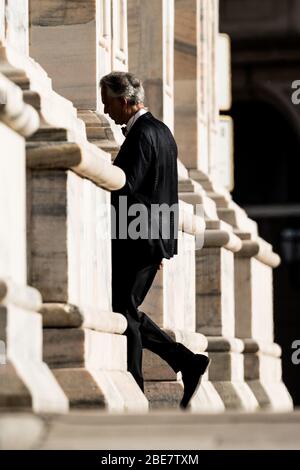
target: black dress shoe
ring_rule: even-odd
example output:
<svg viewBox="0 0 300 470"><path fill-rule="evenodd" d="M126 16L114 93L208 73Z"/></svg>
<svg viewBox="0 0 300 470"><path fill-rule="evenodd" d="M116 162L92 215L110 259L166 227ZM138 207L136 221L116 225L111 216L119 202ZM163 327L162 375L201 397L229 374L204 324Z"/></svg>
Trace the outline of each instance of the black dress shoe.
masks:
<svg viewBox="0 0 300 470"><path fill-rule="evenodd" d="M182 378L184 389L183 397L180 403L180 408L185 409L189 406L190 401L197 391L201 384L202 377L209 365L211 361L207 356L200 354L195 354L192 360L182 371Z"/></svg>

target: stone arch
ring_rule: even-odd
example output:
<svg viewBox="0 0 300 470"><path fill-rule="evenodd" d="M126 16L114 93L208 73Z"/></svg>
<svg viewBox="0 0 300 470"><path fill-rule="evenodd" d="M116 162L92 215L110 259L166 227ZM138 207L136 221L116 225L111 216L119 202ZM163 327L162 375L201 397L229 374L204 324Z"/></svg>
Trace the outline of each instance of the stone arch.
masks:
<svg viewBox="0 0 300 470"><path fill-rule="evenodd" d="M289 170L286 163L291 160L293 153L300 153L300 115L296 106L292 104L288 89L282 89L279 84L273 83L272 89L269 84L252 82L246 89L238 90L235 94L231 113L234 120L235 136L235 188L233 193L236 201L243 205L253 204L293 202L292 188L296 183L290 185L290 194L284 195L284 185L288 186L288 182L284 182L284 176L289 181L293 181L294 172ZM267 196L265 201L261 190L261 198L257 192L257 199L249 197L243 197L243 193L251 196L251 184L253 178L257 183L256 190L259 191L259 181L264 188ZM248 162L245 156L254 146L252 142L256 142L256 146ZM268 177L268 183L264 184L263 179ZM261 152L261 160L256 156ZM273 188L274 196L272 200L271 196ZM269 157L273 151L274 158ZM300 202L300 198L293 201ZM262 153L264 148L266 153ZM239 136L240 131L243 135ZM277 196L276 191L275 184L277 188Z"/></svg>

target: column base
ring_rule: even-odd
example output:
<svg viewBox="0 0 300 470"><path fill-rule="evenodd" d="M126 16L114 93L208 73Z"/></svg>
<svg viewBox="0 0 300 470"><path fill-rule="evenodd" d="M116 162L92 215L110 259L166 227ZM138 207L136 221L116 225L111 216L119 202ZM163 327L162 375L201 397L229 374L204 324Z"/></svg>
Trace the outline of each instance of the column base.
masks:
<svg viewBox="0 0 300 470"><path fill-rule="evenodd" d="M293 411L293 403L292 399L289 394L286 387L282 381L276 383L272 383L262 382L259 380L251 380L246 382L250 388L255 396L258 402L261 409L276 412L282 412Z"/></svg>
<svg viewBox="0 0 300 470"><path fill-rule="evenodd" d="M221 337L208 337L208 353L211 360L211 364L208 372L210 381L219 395L226 409L251 412L259 410L259 404L254 394L244 379L244 357L242 353L244 346L243 342L236 338L229 338Z"/></svg>
<svg viewBox="0 0 300 470"><path fill-rule="evenodd" d="M101 409L105 409L111 412L122 412L127 411L131 413L140 412L146 412L148 409L148 402L138 387L130 373L126 371L109 371L95 370L87 368L68 368L52 370L56 379L68 397L71 409Z"/></svg>
<svg viewBox="0 0 300 470"><path fill-rule="evenodd" d="M212 381L213 385L220 397L225 406L226 410L234 410L250 412L258 411L259 405L256 398L249 387L246 382L230 381Z"/></svg>
<svg viewBox="0 0 300 470"><path fill-rule="evenodd" d="M244 358L245 378L247 383L253 392L257 399L261 408L267 410L280 412L293 410L293 401L285 385L282 380L281 361L281 347L275 343L260 342L250 338L244 340L245 346Z"/></svg>
<svg viewBox="0 0 300 470"><path fill-rule="evenodd" d="M49 368L42 360L42 325L41 316L33 311L11 304L0 306L0 332L6 346L6 350L5 363L0 365L0 407L6 409L18 409L32 410L37 413L64 413L68 411L68 402L67 398L59 386ZM23 293L20 287L20 296Z"/></svg>
<svg viewBox="0 0 300 470"><path fill-rule="evenodd" d="M69 399L71 409L105 409L109 411L148 412L148 403L146 398L139 388L131 374L127 371L126 352L126 337L120 334L97 331L87 328L44 328L44 350L45 358L60 385Z"/></svg>

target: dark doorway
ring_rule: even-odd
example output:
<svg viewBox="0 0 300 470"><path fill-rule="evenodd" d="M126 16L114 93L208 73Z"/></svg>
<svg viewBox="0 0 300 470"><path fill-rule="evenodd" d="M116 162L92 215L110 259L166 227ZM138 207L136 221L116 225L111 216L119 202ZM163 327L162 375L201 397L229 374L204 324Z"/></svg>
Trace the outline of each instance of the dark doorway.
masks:
<svg viewBox="0 0 300 470"><path fill-rule="evenodd" d="M283 379L293 398L295 406L300 405L300 365L292 364L292 343L296 340L300 340L300 186L300 143L285 116L272 106L267 103L256 101L234 102L231 113L234 120L235 136L235 155L234 159L235 171L235 186L233 192L233 198L240 205L246 208L250 217L258 222L260 235L273 245L274 249L282 258L282 265L274 270L274 306L275 340L282 348Z"/></svg>

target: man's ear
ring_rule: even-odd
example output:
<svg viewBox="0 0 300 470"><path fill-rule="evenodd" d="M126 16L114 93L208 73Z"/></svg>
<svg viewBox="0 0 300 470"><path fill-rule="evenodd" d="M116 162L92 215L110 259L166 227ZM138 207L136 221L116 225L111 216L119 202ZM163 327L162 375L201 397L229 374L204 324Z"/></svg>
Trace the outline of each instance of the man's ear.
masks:
<svg viewBox="0 0 300 470"><path fill-rule="evenodd" d="M128 103L128 100L124 97L119 97L120 102L123 108L126 107L127 107Z"/></svg>

